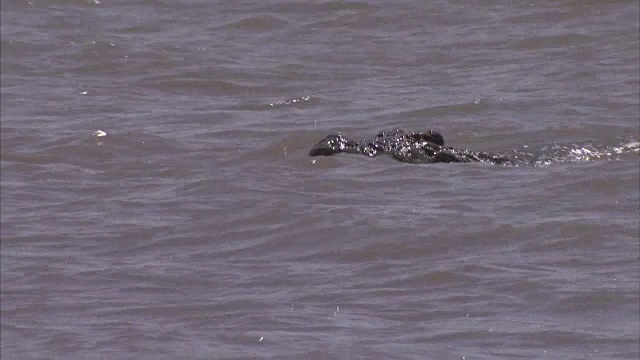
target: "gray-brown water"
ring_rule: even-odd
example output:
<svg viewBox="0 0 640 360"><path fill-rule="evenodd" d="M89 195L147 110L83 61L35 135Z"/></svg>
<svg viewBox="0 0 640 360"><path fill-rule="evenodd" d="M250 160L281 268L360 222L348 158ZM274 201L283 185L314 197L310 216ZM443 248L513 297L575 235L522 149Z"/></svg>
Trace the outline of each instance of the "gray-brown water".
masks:
<svg viewBox="0 0 640 360"><path fill-rule="evenodd" d="M639 156L637 150L617 152L620 146L638 141L639 95L638 1L373 1L369 2L72 0L1 2L1 359L230 359L638 359L640 353ZM338 132L360 139L397 127L410 131L432 129L442 132L448 144L480 151L546 153L553 161L537 166L507 167L478 164L405 165L387 157L371 158L356 155L310 158L306 152L325 135ZM552 157L558 149L571 149L583 155L566 163ZM586 151L604 149L594 157Z"/></svg>

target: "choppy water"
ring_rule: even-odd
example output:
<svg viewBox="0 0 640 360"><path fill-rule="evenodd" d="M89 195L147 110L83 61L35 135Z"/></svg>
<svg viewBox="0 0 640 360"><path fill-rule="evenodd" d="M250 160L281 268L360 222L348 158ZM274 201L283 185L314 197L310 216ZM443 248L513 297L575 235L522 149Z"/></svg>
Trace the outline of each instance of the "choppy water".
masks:
<svg viewBox="0 0 640 360"><path fill-rule="evenodd" d="M334 359L637 359L640 355L640 245L639 152L614 150L639 139L639 8L637 1L407 1L397 2L213 1L8 1L1 2L1 359L65 358L86 359L229 358ZM480 164L411 165L383 157L371 159L360 156L307 157L309 148L328 133L341 132L360 139L396 127L415 131L433 129L443 133L448 144L481 151L524 151L552 156L557 149L606 149L600 158L527 167L503 167Z"/></svg>

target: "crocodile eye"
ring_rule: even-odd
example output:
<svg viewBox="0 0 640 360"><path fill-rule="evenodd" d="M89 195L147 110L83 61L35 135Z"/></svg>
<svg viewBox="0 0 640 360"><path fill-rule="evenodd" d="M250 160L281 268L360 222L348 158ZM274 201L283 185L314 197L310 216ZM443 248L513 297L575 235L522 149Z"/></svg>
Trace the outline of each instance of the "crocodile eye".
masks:
<svg viewBox="0 0 640 360"><path fill-rule="evenodd" d="M444 146L444 139L442 135L438 132L432 131L434 130L429 130L429 140L427 141L430 141L438 145L443 146Z"/></svg>

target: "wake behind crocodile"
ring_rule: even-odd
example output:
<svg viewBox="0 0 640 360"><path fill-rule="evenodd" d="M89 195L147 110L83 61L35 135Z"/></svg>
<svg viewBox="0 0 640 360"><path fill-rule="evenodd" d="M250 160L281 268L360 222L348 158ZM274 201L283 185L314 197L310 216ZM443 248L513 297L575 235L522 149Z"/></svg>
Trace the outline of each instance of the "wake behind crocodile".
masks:
<svg viewBox="0 0 640 360"><path fill-rule="evenodd" d="M383 131L377 134L374 138L360 141L356 141L337 134L329 135L316 144L309 152L309 156L329 156L341 153L352 153L375 157L381 155L387 155L401 162L416 163L424 163L479 162L500 165L510 165L514 166L531 165L537 166L549 164L555 162L574 162L589 161L597 159L615 159L621 154L636 152L640 152L640 141L628 141L615 146L598 146L591 144L575 144L567 146L556 145L543 148L535 152L528 152L515 150L509 153L492 153L472 151L464 148L457 148L445 146L444 137L438 132L430 130L423 132L405 132L399 129L388 131Z"/></svg>

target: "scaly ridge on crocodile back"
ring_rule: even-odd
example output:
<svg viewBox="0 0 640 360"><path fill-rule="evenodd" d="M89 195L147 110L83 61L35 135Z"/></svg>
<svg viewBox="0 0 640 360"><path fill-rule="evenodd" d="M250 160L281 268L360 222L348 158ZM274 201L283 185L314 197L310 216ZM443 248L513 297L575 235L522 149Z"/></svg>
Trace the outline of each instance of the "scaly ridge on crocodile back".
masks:
<svg viewBox="0 0 640 360"><path fill-rule="evenodd" d="M472 151L464 149L456 149L444 146L444 138L440 133L430 130L426 132L412 132L406 133L399 129L390 131L384 131L377 134L373 139L362 141L355 141L340 135L329 135L316 144L309 152L309 156L328 156L340 153L350 153L361 154L373 157L383 154L388 155L399 161L412 163L465 162L483 162L495 164L502 164L517 165L517 161L505 156Z"/></svg>

